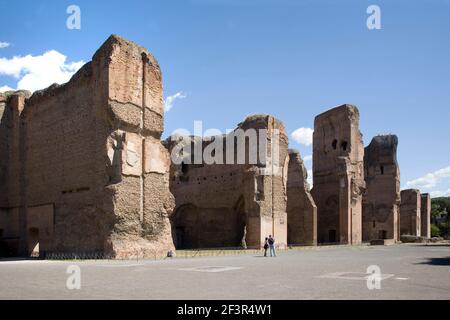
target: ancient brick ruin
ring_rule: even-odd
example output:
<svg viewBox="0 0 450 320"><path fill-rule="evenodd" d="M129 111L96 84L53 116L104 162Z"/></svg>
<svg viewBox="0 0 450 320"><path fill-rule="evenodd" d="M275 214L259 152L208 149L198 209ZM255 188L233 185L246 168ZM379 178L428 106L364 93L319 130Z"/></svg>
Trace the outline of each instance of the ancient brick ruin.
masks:
<svg viewBox="0 0 450 320"><path fill-rule="evenodd" d="M405 190L399 193L400 177L396 154L398 141L396 136L376 136L365 150L359 128L359 110L353 105L343 105L327 111L316 117L313 141L313 190L309 190L306 169L298 151L288 149L288 137L282 122L270 115L250 115L230 133L210 137L174 136L162 142L164 115L161 71L156 60L146 49L117 36L111 36L85 65L65 85L54 85L33 95L25 91L8 92L0 96L0 255L55 257L106 257L115 258L160 257L175 249L228 247L261 248L267 235L273 235L279 248L295 245L314 245L321 243L359 244L364 240L389 239L398 240L402 234L430 237L430 196L417 190ZM180 147L191 147L189 152L180 152Z"/></svg>
<svg viewBox="0 0 450 320"><path fill-rule="evenodd" d="M0 201L1 215L0 226L13 254L27 255L39 252L41 256L66 253L95 256L126 257L159 255L173 249L168 216L174 205L174 199L169 190L169 155L159 140L163 129L163 114L161 73L157 62L146 49L116 36L111 36L95 54L91 62L82 67L70 81L62 86L54 85L45 90L36 92L28 100L26 94L16 93L8 96L2 95L0 99L4 109L1 120L1 131L0 144L7 157L1 157L2 195Z"/></svg>
<svg viewBox="0 0 450 320"><path fill-rule="evenodd" d="M293 245L317 245L317 208L313 199L310 193L310 188L307 181L308 174L299 152L295 150L289 150L289 161L287 189L288 244Z"/></svg>
<svg viewBox="0 0 450 320"><path fill-rule="evenodd" d="M192 137L192 151L198 146L201 154L207 152L219 158L212 164L206 164L202 159L200 163L194 163L194 155L190 154L181 164L172 164L170 186L176 200L176 210L171 218L174 241L177 248L247 247L259 248L263 245L265 237L273 234L279 247L285 247L287 243L287 215L286 210L287 196L288 140L283 124L272 116L264 115L255 115L244 120L236 130L227 135L212 137L207 140L200 137ZM248 129L256 129L256 134L252 142L246 137L242 142L244 146L239 154L238 141L233 138L237 130L248 133ZM274 136L274 130L278 130L279 142L279 149L273 157L278 157L276 163L272 157ZM177 141L177 137L172 137L167 143L172 154ZM259 155L257 161L251 163L249 155ZM232 156L232 161L226 161L227 149ZM248 151L251 145L256 145L258 150ZM260 136L260 130L267 130L266 136ZM238 163L238 157L245 154L245 159ZM230 146L226 141L232 141Z"/></svg>
<svg viewBox="0 0 450 320"><path fill-rule="evenodd" d="M426 193L422 194L421 195L421 215L420 219L421 223L421 235L422 237L431 238L431 199L430 194Z"/></svg>
<svg viewBox="0 0 450 320"><path fill-rule="evenodd" d="M401 235L421 236L421 195L419 190L414 189L401 190L400 222L400 229Z"/></svg>
<svg viewBox="0 0 450 320"><path fill-rule="evenodd" d="M359 110L353 105L343 105L332 109L316 117L314 126L313 147L313 178L314 183L312 194L317 206L317 234L319 242L323 243L360 244L362 240L362 195L365 187L364 178L364 150L362 136L359 130Z"/></svg>
<svg viewBox="0 0 450 320"><path fill-rule="evenodd" d="M365 148L364 162L366 189L363 198L363 241L380 240L391 239L396 241L400 241L400 172L397 160L397 154L398 138L394 135L383 135L374 137L368 147Z"/></svg>

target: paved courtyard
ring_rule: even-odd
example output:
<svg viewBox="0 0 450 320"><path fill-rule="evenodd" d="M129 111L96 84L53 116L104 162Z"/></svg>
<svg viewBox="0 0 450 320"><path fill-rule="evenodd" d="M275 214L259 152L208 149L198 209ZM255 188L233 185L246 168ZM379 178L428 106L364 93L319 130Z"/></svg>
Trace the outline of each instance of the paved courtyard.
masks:
<svg viewBox="0 0 450 320"><path fill-rule="evenodd" d="M0 261L0 299L183 299L358 299L450 299L450 245L427 245L412 244L386 247L327 247L308 250L296 250L280 252L278 258L265 258L253 254L233 256L178 259L155 261L22 261ZM381 275L381 290L368 290L366 270L370 266L380 266ZM68 278L67 269L73 265L79 265L81 273L81 290L68 290L66 284Z"/></svg>

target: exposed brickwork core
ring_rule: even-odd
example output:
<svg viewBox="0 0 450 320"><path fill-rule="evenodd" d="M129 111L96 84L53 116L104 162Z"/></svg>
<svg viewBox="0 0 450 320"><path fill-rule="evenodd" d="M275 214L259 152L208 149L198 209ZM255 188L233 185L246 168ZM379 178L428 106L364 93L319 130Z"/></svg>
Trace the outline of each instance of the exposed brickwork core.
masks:
<svg viewBox="0 0 450 320"><path fill-rule="evenodd" d="M407 190L402 190L401 193L400 219L401 225L400 231L401 235L421 236L421 195L419 190L415 189L409 189Z"/></svg>
<svg viewBox="0 0 450 320"><path fill-rule="evenodd" d="M270 159L264 165L259 156L257 164L250 164L248 155L249 142L245 144L245 160L243 164L193 164L173 165L171 171L171 188L176 200L176 210L171 218L175 243L180 248L243 247L249 247L260 248L264 242L264 238L273 235L278 246L283 248L287 243L287 215L286 211L287 193L286 187L287 179L288 149L288 140L283 124L271 116L263 115L248 117L236 130L259 129L267 130L267 137L261 142L258 133L258 153L262 149L267 157L271 159L273 130L278 130L280 139L278 166L275 170L276 174L272 175L267 171L271 165ZM217 136L211 141L202 141L200 137L195 138L195 145L201 144L200 150L207 150L212 151L209 147L213 141L223 141L227 136ZM238 144L233 143L235 163L237 159ZM222 142L224 150L224 163L227 146L226 142ZM176 139L168 141L171 151ZM218 155L218 150L213 151Z"/></svg>
<svg viewBox="0 0 450 320"><path fill-rule="evenodd" d="M314 186L312 192L317 207L318 241L322 243L337 242L344 244L359 244L362 240L362 194L365 188L363 167L364 151L362 136L359 130L359 111L355 106L347 105L342 105L317 116L315 120L313 142L313 176Z"/></svg>
<svg viewBox="0 0 450 320"><path fill-rule="evenodd" d="M421 235L422 237L431 238L431 199L430 194L426 193L421 195Z"/></svg>
<svg viewBox="0 0 450 320"><path fill-rule="evenodd" d="M287 195L288 239L289 245L317 245L317 208L313 199L310 193L310 188L307 181L308 174L299 152L295 150L289 150L289 165L288 172Z"/></svg>
<svg viewBox="0 0 450 320"><path fill-rule="evenodd" d="M169 190L169 155L159 140L163 129L163 114L161 73L157 62L146 49L116 36L111 36L94 55L93 60L85 65L64 85L54 85L45 90L36 92L26 101L24 94L19 93L7 98L0 96L0 109L4 109L0 130L10 133L0 137L0 149L9 148L9 158L1 162L1 175L6 178L0 186L7 196L2 198L0 204L9 220L19 221L19 227L14 227L10 237L19 239L19 251L23 254L31 254L38 249L42 253L80 253L98 252L113 257L159 256L174 248L168 216L174 206L174 200ZM34 245L39 241L39 249Z"/></svg>
<svg viewBox="0 0 450 320"><path fill-rule="evenodd" d="M400 241L400 172L397 160L397 155L398 137L393 135L374 136L369 146L365 148L365 154L364 159L366 190L363 197L363 241L380 240L393 239L391 240Z"/></svg>

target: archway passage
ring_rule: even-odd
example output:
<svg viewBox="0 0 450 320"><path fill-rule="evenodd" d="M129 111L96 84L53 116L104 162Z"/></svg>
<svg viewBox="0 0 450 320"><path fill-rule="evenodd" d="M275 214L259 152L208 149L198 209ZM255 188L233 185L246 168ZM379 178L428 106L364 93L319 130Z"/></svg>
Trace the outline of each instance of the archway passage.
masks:
<svg viewBox="0 0 450 320"><path fill-rule="evenodd" d="M239 248L246 247L246 224L245 203L241 198L233 208L200 208L192 204L188 204L180 206L171 217L172 235L176 249L221 248Z"/></svg>
<svg viewBox="0 0 450 320"><path fill-rule="evenodd" d="M28 234L28 250L30 257L39 257L39 229L37 228L30 228Z"/></svg>

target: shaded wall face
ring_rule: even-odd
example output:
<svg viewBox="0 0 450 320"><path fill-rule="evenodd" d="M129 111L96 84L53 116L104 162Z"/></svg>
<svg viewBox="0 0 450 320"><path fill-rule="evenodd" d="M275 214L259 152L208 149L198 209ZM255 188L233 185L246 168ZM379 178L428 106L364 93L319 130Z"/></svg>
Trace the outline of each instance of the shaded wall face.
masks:
<svg viewBox="0 0 450 320"><path fill-rule="evenodd" d="M364 188L363 169L363 160L364 152L361 135L359 129L359 114L355 107L345 105L331 110L316 117L314 135L313 150L314 164L313 162L314 185L312 193L317 206L318 218L318 242L336 242L357 244L361 242L361 236L362 192Z"/></svg>
<svg viewBox="0 0 450 320"><path fill-rule="evenodd" d="M365 172L366 190L364 194L363 205L363 241L369 241L379 239L390 239L399 240L400 230L400 207L400 175L396 157L397 143L387 141L379 143L375 138L370 145L365 149Z"/></svg>
<svg viewBox="0 0 450 320"><path fill-rule="evenodd" d="M401 193L400 220L400 231L401 235L406 235L421 236L421 223L420 219L421 211L421 198L419 190L403 190Z"/></svg>
<svg viewBox="0 0 450 320"><path fill-rule="evenodd" d="M104 222L104 217L98 213L96 199L97 191L103 180L102 172L99 172L95 155L99 153L96 129L98 125L95 114L95 103L92 84L92 70L88 64L79 72L78 77L64 86L49 89L40 94L34 95L26 104L22 117L24 123L21 135L21 162L23 166L21 191L23 195L22 199L18 199L13 196L9 198L19 200L12 205L24 208L27 221L22 236L26 241L29 253L34 250L34 242L39 241L39 252L78 252L83 253L103 251L106 232L100 227ZM41 206L51 207L55 210L35 210ZM36 222L42 218L42 222Z"/></svg>
<svg viewBox="0 0 450 320"><path fill-rule="evenodd" d="M421 236L424 237L431 238L431 198L429 194L422 194L421 197Z"/></svg>
<svg viewBox="0 0 450 320"><path fill-rule="evenodd" d="M288 239L288 243L291 245L317 245L317 208L309 191L309 187L307 183L307 172L299 153L291 153L289 164L287 189L288 191L287 195Z"/></svg>
<svg viewBox="0 0 450 320"><path fill-rule="evenodd" d="M245 164L186 164L178 165L172 164L171 171L171 190L175 196L177 208L188 206L197 208L199 220L196 230L203 234L195 237L203 240L197 243L197 247L206 247L210 246L219 247L225 244L235 246L259 247L263 245L265 236L274 235L279 246L285 246L287 241L286 191L287 175L287 138L282 124L270 117L258 117L251 121L247 120L238 127L244 130L251 128L272 130L276 128L280 130L280 140L278 168L274 169L275 175L268 172L269 165L247 163L249 157L245 157ZM215 230L218 236L208 235L209 231L207 225L221 225L222 231ZM181 221L178 214L172 220L175 225L173 229L180 231L183 227L177 224ZM271 150L271 139L263 147ZM170 150L173 151L174 143L169 140ZM202 144L202 149L206 150L207 144ZM175 234L173 238L180 238ZM271 156L270 151L266 155ZM248 153L248 142L246 148ZM232 228L228 226L237 226Z"/></svg>

